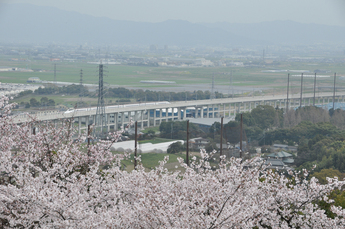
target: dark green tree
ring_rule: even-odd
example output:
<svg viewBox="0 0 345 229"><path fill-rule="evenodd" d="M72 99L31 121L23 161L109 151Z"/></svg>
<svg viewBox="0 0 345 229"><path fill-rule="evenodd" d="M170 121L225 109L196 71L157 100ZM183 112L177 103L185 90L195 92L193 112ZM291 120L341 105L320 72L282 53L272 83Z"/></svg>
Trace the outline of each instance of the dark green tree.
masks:
<svg viewBox="0 0 345 229"><path fill-rule="evenodd" d="M40 105L40 104L35 98L31 98L30 101L30 106L33 107L39 107Z"/></svg>
<svg viewBox="0 0 345 229"><path fill-rule="evenodd" d="M243 113L242 116L243 120L243 124L245 124L247 126L254 126L255 124L255 120L250 112L245 112L247 113ZM240 122L241 120L241 114L236 113L235 121Z"/></svg>
<svg viewBox="0 0 345 229"><path fill-rule="evenodd" d="M227 140L229 142L233 144L238 143L240 140L240 123L236 121L231 121L224 125L224 132L223 130L224 136Z"/></svg>
<svg viewBox="0 0 345 229"><path fill-rule="evenodd" d="M251 113L251 115L254 120L256 125L262 129L264 130L272 127L273 126L276 114L276 110L271 106L267 105L259 105L259 106L253 109Z"/></svg>
<svg viewBox="0 0 345 229"><path fill-rule="evenodd" d="M185 146L179 141L174 143L173 143L170 145L169 146L167 150L167 153L170 154L177 154L185 150Z"/></svg>

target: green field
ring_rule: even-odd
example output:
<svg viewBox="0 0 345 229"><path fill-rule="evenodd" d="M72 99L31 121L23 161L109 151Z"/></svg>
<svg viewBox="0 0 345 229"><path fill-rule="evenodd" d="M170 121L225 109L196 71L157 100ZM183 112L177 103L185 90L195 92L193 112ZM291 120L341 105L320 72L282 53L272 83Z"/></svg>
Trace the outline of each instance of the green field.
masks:
<svg viewBox="0 0 345 229"><path fill-rule="evenodd" d="M156 144L160 143L169 142L173 140L171 139L159 138L156 138L152 139L139 141L140 144L149 143Z"/></svg>
<svg viewBox="0 0 345 229"><path fill-rule="evenodd" d="M160 88L187 85L203 84L210 86L212 77L214 75L216 85L230 85L230 71L233 77L233 86L245 86L271 88L276 88L276 93L286 89L287 73L263 73L262 70L277 69L302 70L308 70L312 72L316 69L324 69L332 72L337 72L338 76L345 75L345 66L340 63L316 63L312 64L308 63L289 62L273 66L266 65L266 68L253 67L249 68L241 67L188 67L184 68L170 67L153 67L139 66L117 65L106 65L106 72L104 80L106 85L130 87L140 87L149 89L158 87ZM0 66L26 68L37 70L43 70L43 72L0 72L0 82L7 83L25 83L29 77L38 77L42 80L52 81L54 77L53 71L54 67L53 63L47 60L17 61L11 61L11 56L0 56ZM57 81L79 83L80 75L79 77L80 69L83 69L83 79L84 83L93 84L98 84L98 66L94 64L89 64L85 62L57 62ZM161 80L176 81L175 85L162 85L142 84L139 80ZM297 93L300 83L300 77L291 77L291 85L293 93ZM332 86L333 81L333 77L328 78L318 78L318 86ZM313 84L313 78L304 78L304 85L307 91ZM345 86L345 80L338 80L337 86ZM301 75L298 73L292 73L292 75ZM196 89L191 87L191 90Z"/></svg>
<svg viewBox="0 0 345 229"><path fill-rule="evenodd" d="M165 156L169 156L169 160L165 167L172 171L176 170L176 169L185 171L184 170L179 164L177 160L178 157L185 158L185 154L173 154L159 153L161 154L155 153L146 153L144 154L140 154L141 158L141 164L146 168L144 169L150 170L158 166L159 165L159 161L163 160ZM129 171L133 170L134 166L134 156L135 155L131 154L130 158L121 162L125 165L126 165L126 170ZM177 166L178 168L174 167Z"/></svg>
<svg viewBox="0 0 345 229"><path fill-rule="evenodd" d="M141 132L146 133L148 133L149 130L153 130L155 133L159 131L159 126L155 126L155 127L146 128L146 129L141 131Z"/></svg>

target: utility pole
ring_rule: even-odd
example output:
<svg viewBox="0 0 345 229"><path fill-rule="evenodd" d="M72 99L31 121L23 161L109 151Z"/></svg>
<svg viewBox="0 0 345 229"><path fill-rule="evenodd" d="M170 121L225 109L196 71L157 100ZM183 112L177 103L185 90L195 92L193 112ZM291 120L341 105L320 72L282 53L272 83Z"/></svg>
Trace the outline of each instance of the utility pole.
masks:
<svg viewBox="0 0 345 229"><path fill-rule="evenodd" d="M228 91L228 98L230 98L230 94L231 84L231 79L230 79Z"/></svg>
<svg viewBox="0 0 345 229"><path fill-rule="evenodd" d="M171 122L171 139L173 139L173 122Z"/></svg>
<svg viewBox="0 0 345 229"><path fill-rule="evenodd" d="M222 147L223 143L222 145L223 131L223 117L221 117L221 127L220 142L220 158L222 155Z"/></svg>
<svg viewBox="0 0 345 229"><path fill-rule="evenodd" d="M137 170L137 140L138 142L137 135L137 120L135 123L135 144L134 159L134 169Z"/></svg>
<svg viewBox="0 0 345 229"><path fill-rule="evenodd" d="M233 72L231 69L231 76L230 81L232 89L232 98L234 98L234 93L233 80Z"/></svg>
<svg viewBox="0 0 345 229"><path fill-rule="evenodd" d="M300 98L300 109L302 105L302 100L303 86L303 72L301 75L301 85Z"/></svg>
<svg viewBox="0 0 345 229"><path fill-rule="evenodd" d="M91 130L90 126L91 126L89 123L88 128L88 133L87 144L88 148L87 146L88 150L88 157L92 156L90 154L90 148L89 150L90 144L90 138Z"/></svg>
<svg viewBox="0 0 345 229"><path fill-rule="evenodd" d="M288 74L287 89L287 96L286 109L286 113L288 111L289 107L289 82L290 74Z"/></svg>
<svg viewBox="0 0 345 229"><path fill-rule="evenodd" d="M317 75L315 72L314 81L314 91L313 102L313 106L315 106L315 100L316 86L316 75Z"/></svg>
<svg viewBox="0 0 345 229"><path fill-rule="evenodd" d="M333 98L333 110L334 112L335 104L335 99L336 85L336 73L334 73L334 83Z"/></svg>
<svg viewBox="0 0 345 229"><path fill-rule="evenodd" d="M187 136L186 151L186 161L188 167L189 165L189 120L187 120Z"/></svg>
<svg viewBox="0 0 345 229"><path fill-rule="evenodd" d="M243 115L241 112L241 116L240 129L240 156L241 160L243 156L242 150L243 148L242 141L243 143L243 138L242 134L243 130Z"/></svg>
<svg viewBox="0 0 345 229"><path fill-rule="evenodd" d="M216 126L215 123L213 129L214 133L213 136L214 134L213 139L215 141L216 130Z"/></svg>

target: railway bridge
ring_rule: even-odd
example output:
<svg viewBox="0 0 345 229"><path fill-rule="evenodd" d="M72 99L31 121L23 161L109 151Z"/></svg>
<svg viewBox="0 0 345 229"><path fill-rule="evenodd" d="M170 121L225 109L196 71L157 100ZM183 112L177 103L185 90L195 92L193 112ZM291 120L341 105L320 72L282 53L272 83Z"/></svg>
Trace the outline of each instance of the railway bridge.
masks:
<svg viewBox="0 0 345 229"><path fill-rule="evenodd" d="M186 120L187 117L200 118L233 117L238 113L248 112L260 105L270 105L276 107L283 108L284 110L301 106L313 105L314 101L314 94L303 94L302 102L300 99L300 94L294 94L288 99L284 95L258 96L201 100L170 102L158 102L109 106L105 107L106 123L106 129L116 131L128 124L132 120L138 122L138 126L142 129L146 127L157 126L163 121ZM96 108L83 108L68 111L66 112L52 111L38 112L32 115L22 114L14 117L14 123L21 123L29 121L33 118L38 121L50 121L56 124L65 119L73 119L78 125L79 134L86 129L89 124L95 123L96 115ZM319 106L323 106L333 101L333 93L319 93L315 98L315 105ZM339 92L334 98L334 102L344 102L345 96L345 92Z"/></svg>

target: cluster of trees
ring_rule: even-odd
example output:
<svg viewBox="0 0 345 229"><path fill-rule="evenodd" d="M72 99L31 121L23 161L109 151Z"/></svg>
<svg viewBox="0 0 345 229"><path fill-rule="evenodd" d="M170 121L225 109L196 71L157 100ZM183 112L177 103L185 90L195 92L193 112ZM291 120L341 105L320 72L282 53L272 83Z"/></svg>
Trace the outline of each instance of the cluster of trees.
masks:
<svg viewBox="0 0 345 229"><path fill-rule="evenodd" d="M290 145L294 145L299 143L302 138L307 139L311 139L318 135L329 136L335 134L341 133L341 130L336 128L335 126L328 122L321 122L313 124L312 122L308 121L303 121L296 126L289 128L284 128L272 130L265 133L265 139L263 139L267 145L271 145L274 143L281 143Z"/></svg>
<svg viewBox="0 0 345 229"><path fill-rule="evenodd" d="M162 122L159 127L160 135L160 137L165 138L177 139L181 139L186 140L187 138L187 121L174 122L170 121L168 122ZM206 137L206 135L198 126L191 123L189 123L189 136L190 138L201 137Z"/></svg>
<svg viewBox="0 0 345 229"><path fill-rule="evenodd" d="M299 142L298 153L296 159L296 163L298 166L302 166L306 168L309 168L315 165L317 165L316 171L319 171L323 169L327 169L332 168L338 170L343 173L345 172L345 134L343 131L342 133L332 134L328 135L318 134L313 138L301 138Z"/></svg>
<svg viewBox="0 0 345 229"><path fill-rule="evenodd" d="M53 85L48 85L45 87L44 88L40 87L34 91L34 94L40 95L47 94L47 95L50 94L84 94L84 96L87 96L89 94L88 90L85 86L77 84L78 85L74 84L70 85L61 87L57 87Z"/></svg>
<svg viewBox="0 0 345 229"><path fill-rule="evenodd" d="M243 139L246 140L255 141L253 140L259 141L264 138L264 131L267 131L271 129L275 129L281 127L283 123L283 110L267 105L259 105L250 112L242 114L243 124ZM223 138L228 142L234 144L240 142L240 126L241 114L236 114L235 121L231 121L225 124L224 125ZM210 127L208 136L211 138L220 139L221 126L219 122L216 122Z"/></svg>
<svg viewBox="0 0 345 229"><path fill-rule="evenodd" d="M12 123L10 114L12 105L8 105L8 98L1 98L0 103L2 115L0 120L0 223L2 228L213 228L345 228L345 210L330 199L331 195L341 189L345 182L329 178L327 184L321 184L314 178L308 179L308 172L297 173L291 172L285 175L271 171L267 171L258 158L246 161L234 158L229 161L222 161L217 168L213 168L208 161L210 155L202 151L200 161L195 157L190 160L190 166L185 165L183 158L179 158L180 165L186 169L184 173L179 171L169 172L164 166L168 159L164 159L158 167L148 172L139 164L133 172L122 171L120 164L124 154L114 154L109 150L112 143L118 139L121 133L113 133L107 141L100 141L93 145L88 146L84 143L87 136L82 136L76 140L72 138L74 133L72 121L67 121L61 128L54 128L48 123L37 123L36 120L20 125ZM39 126L35 135L31 128Z"/></svg>
<svg viewBox="0 0 345 229"><path fill-rule="evenodd" d="M65 86L61 87L58 87L54 85L46 85L44 88L40 87L37 89L33 91L31 90L24 91L19 93L18 96L18 97L22 97L24 96L33 94L38 95L42 95L61 94L79 94L79 95L83 94L84 96L88 96L89 94L88 90L85 86L72 84L72 85Z"/></svg>
<svg viewBox="0 0 345 229"><path fill-rule="evenodd" d="M284 114L281 109L275 109L270 106L259 106L250 112L243 114L243 140L250 141L256 140L258 144L262 146L277 143L292 145L299 145L295 159L295 165L300 168L312 169L314 165L317 165L314 171L319 172L324 169L332 169L341 173L345 173L345 111L339 109L334 111L332 110L328 111L317 107L304 107L294 110L290 110ZM223 134L223 142L227 141L233 144L240 142L240 115L238 114L235 120L225 124ZM210 129L208 136L215 139L215 142L220 142L220 123L215 122Z"/></svg>
<svg viewBox="0 0 345 229"><path fill-rule="evenodd" d="M284 123L283 127L285 128L289 128L293 127L297 125L303 121L309 121L313 123L326 122L330 122L336 124L336 125L341 124L339 119L344 115L345 117L345 113L344 111L339 109L334 112L333 110L328 111L319 107L309 106L305 106L307 107L303 107L296 109L298 110L291 109L286 112L284 116ZM342 120L342 126L344 126L345 124L345 120Z"/></svg>
<svg viewBox="0 0 345 229"><path fill-rule="evenodd" d="M147 101L174 101L193 100L197 100L210 99L211 94L210 91L204 91L206 92L200 90L192 92L173 92L155 91L138 89L134 89L130 90L125 88L120 87L118 88L107 88L105 94L106 97L125 98L134 98L138 101L144 102ZM216 98L222 98L224 94L216 92L215 95Z"/></svg>
<svg viewBox="0 0 345 229"><path fill-rule="evenodd" d="M179 141L178 141L176 142L175 142L170 145L169 146L167 150L167 153L170 154L177 154L186 150L186 146Z"/></svg>
<svg viewBox="0 0 345 229"><path fill-rule="evenodd" d="M267 130L263 136L258 142L262 145L270 145L274 143L279 143L291 145L298 145L297 155L295 159L295 165L301 168L306 168L311 169L316 164L315 172L319 172L324 169L333 169L344 174L345 170L345 111L339 109L329 111L316 107L303 107L296 110L290 110L284 114L282 127L278 128Z"/></svg>
<svg viewBox="0 0 345 229"><path fill-rule="evenodd" d="M24 90L26 91L21 91L18 95L17 97L23 97L27 95L30 95L34 92L31 90Z"/></svg>
<svg viewBox="0 0 345 229"><path fill-rule="evenodd" d="M244 132L243 133L244 139L253 141L254 140L258 141L259 145L270 145L277 142L291 145L298 144L298 143L302 136L308 139L312 138L317 134L327 135L340 132L338 130L345 130L345 111L338 109L334 111L332 110L328 111L322 108L309 106L296 109L297 110L291 109L283 115L283 110L267 105L258 106L250 112L244 113L242 115ZM241 115L237 113L235 120L225 124L224 129L223 138L230 143L235 143L239 142L240 130L240 123ZM220 123L216 122L210 127L208 136L212 138L220 139Z"/></svg>
<svg viewBox="0 0 345 229"><path fill-rule="evenodd" d="M21 104L25 106L25 108L36 107L40 107L47 106L45 107L51 106L55 106L55 101L53 99L49 99L46 97L42 97L39 102L36 98L32 98L29 100L31 101Z"/></svg>
<svg viewBox="0 0 345 229"><path fill-rule="evenodd" d="M174 101L193 100L197 100L210 99L211 95L210 91L204 91L206 92L200 90L192 92L172 92L156 91L137 89L131 89L131 90L121 87L116 88L105 88L105 97L109 98L113 98L128 99L135 99L139 102L152 101ZM22 97L31 94L41 95L60 94L77 94L85 96L96 96L96 93L90 93L86 87L84 86L72 84L67 86L59 87L52 85L47 85L43 88L41 87L35 90L34 92L30 90L23 92L19 93L18 97ZM215 91L215 98L223 98L223 94Z"/></svg>

